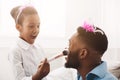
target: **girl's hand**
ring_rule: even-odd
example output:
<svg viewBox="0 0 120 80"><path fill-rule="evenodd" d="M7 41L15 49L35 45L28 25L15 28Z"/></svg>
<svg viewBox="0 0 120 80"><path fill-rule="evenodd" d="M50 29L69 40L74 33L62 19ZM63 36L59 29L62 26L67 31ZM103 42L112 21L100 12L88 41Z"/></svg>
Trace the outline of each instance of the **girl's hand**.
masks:
<svg viewBox="0 0 120 80"><path fill-rule="evenodd" d="M50 71L50 65L47 60L46 58L44 61L42 61L38 68L37 72L34 76L33 74L32 80L40 80L44 77L47 76Z"/></svg>

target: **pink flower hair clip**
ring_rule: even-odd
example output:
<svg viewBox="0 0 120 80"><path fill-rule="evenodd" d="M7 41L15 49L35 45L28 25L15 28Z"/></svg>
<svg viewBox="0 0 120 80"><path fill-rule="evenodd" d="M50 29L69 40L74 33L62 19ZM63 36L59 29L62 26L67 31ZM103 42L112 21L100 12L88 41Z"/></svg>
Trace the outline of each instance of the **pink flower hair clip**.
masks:
<svg viewBox="0 0 120 80"><path fill-rule="evenodd" d="M95 30L94 25L89 24L85 22L84 21L83 27L82 25L83 29L84 29L88 32L95 32Z"/></svg>
<svg viewBox="0 0 120 80"><path fill-rule="evenodd" d="M16 24L18 21L19 17L24 9L27 7L34 7L30 4L26 4L28 5L21 6L18 10L19 11L17 16L16 19Z"/></svg>
<svg viewBox="0 0 120 80"><path fill-rule="evenodd" d="M98 32L100 32L103 36L104 32L102 30L96 29L97 28L93 25L89 24L86 22L85 21L82 27L84 29L88 32L95 32L93 33Z"/></svg>

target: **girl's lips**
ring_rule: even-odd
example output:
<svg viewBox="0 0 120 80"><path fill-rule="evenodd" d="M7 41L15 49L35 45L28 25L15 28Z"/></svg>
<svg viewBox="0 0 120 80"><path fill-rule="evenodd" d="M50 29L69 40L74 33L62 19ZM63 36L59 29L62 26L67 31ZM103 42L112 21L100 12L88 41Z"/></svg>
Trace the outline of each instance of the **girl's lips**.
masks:
<svg viewBox="0 0 120 80"><path fill-rule="evenodd" d="M31 36L32 39L34 39L38 36Z"/></svg>

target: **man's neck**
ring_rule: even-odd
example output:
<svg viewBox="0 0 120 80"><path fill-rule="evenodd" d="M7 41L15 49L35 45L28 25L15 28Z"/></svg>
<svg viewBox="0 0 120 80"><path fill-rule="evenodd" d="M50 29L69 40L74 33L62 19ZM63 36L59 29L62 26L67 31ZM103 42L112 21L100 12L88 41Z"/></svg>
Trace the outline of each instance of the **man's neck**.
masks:
<svg viewBox="0 0 120 80"><path fill-rule="evenodd" d="M82 80L85 80L86 79L86 75L97 66L101 64L99 63L95 63L97 64L89 64L82 66L77 69L78 72L82 78Z"/></svg>

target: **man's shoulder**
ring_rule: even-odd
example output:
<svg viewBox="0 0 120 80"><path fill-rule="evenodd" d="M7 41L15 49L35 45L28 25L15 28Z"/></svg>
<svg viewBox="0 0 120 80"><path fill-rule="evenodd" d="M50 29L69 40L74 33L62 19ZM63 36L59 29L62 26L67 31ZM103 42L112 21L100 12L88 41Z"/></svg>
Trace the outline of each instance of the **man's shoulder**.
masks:
<svg viewBox="0 0 120 80"><path fill-rule="evenodd" d="M117 77L115 77L112 73L108 72L107 74L106 72L105 78L104 76L103 80L118 80Z"/></svg>

